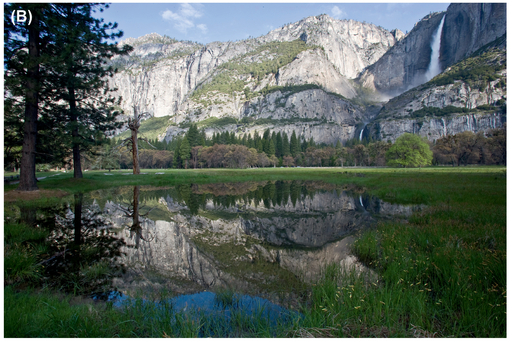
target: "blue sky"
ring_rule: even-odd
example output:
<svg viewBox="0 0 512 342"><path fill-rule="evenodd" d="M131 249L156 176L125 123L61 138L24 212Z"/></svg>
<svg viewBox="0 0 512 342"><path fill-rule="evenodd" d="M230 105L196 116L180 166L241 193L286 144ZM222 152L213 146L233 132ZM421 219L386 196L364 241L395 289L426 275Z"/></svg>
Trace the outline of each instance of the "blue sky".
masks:
<svg viewBox="0 0 512 342"><path fill-rule="evenodd" d="M416 22L431 12L445 11L450 3L293 3L271 3L111 3L110 8L99 15L108 22L117 22L119 29L125 33L123 38L132 37L137 37L154 32L180 40L187 40L203 43L207 43L215 41L232 41L265 35L270 31L289 23L295 22L307 17L325 13L336 19L349 19L376 24L390 30L397 28L405 32L411 30Z"/></svg>

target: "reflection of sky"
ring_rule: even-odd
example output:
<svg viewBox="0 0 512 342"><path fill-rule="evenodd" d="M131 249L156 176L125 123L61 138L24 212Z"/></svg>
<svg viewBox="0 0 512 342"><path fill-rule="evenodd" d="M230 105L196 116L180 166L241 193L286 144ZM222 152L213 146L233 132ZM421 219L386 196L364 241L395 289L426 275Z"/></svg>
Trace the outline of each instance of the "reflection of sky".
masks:
<svg viewBox="0 0 512 342"><path fill-rule="evenodd" d="M215 299L215 294L211 292L205 291L200 293L177 296L169 300L175 313L180 313L195 314L201 312L206 314L218 316L229 319L232 312L240 312L248 316L257 317L265 319L269 322L286 321L298 313L292 312L263 298L235 294L232 306L220 306ZM129 305L134 300L130 297L118 292L112 292L109 296L108 300L113 302L114 306L119 308L125 305ZM145 300L142 303L151 305L153 302Z"/></svg>

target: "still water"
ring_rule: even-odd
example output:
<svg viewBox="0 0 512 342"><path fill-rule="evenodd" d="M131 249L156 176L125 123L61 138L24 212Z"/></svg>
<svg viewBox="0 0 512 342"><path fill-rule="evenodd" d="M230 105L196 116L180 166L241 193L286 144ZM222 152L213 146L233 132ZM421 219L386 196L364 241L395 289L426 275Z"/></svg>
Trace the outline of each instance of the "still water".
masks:
<svg viewBox="0 0 512 342"><path fill-rule="evenodd" d="M390 204L365 194L357 188L310 181L267 181L259 182L208 184L191 184L162 188L138 186L96 191L75 197L66 204L64 210L55 212L56 228L50 238L56 257L47 263L48 269L59 276L76 273L76 278L87 276L88 282L95 282L105 296L116 291L121 299L137 295L154 299L164 292L173 296L188 296L190 303L202 292L205 298L215 293L226 291L294 308L307 296L307 290L319 277L324 266L333 263L349 265L357 262L349 251L357 233L384 219L405 219L419 207ZM108 280L102 279L99 274L109 274ZM60 257L59 253L67 254L67 259Z"/></svg>

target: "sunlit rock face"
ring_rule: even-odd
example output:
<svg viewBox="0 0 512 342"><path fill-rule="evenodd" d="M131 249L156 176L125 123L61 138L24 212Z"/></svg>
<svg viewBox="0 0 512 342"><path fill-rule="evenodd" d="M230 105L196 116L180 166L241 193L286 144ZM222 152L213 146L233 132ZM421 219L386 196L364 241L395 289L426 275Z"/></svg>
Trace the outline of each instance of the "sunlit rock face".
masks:
<svg viewBox="0 0 512 342"><path fill-rule="evenodd" d="M406 217L416 210L412 207L385 203L378 199L363 195L352 195L337 186L313 182L303 184L296 182L256 182L232 184L207 184L184 187L193 190L184 200L176 189L172 188L167 192L162 191L156 196L142 189L140 198L152 198L151 203L124 196L124 200L106 201L102 209L104 218L111 222L127 245L123 250L122 262L127 265L128 270L122 277L116 278L114 285L120 290L127 292L135 292L142 289L162 290L169 289L177 293L187 293L212 288L234 288L241 292L259 294L271 298L268 287L279 287L281 276L299 282L316 282L324 266L332 263L362 268L351 256L350 247L354 239L351 234L383 217ZM153 209L169 215L166 220L151 218ZM134 207L141 208L136 221L132 211Z"/></svg>
<svg viewBox="0 0 512 342"><path fill-rule="evenodd" d="M297 121L286 125L278 123L272 125L272 131L301 131L305 139L313 138L317 142L334 143L339 140L345 141L352 138L355 133L355 125L362 121L363 110L345 100L357 97L357 93L354 84L348 80L355 78L359 72L379 59L402 36L396 31L392 33L376 25L347 20L335 20L326 15L306 18L296 23L286 25L263 36L235 42L215 42L205 45L175 40L155 34L125 40L122 44L129 44L135 47L130 56L118 57L111 62L121 70L109 80L111 88L118 88L115 94L122 97L122 107L128 115L135 109L140 113L146 113L155 117L170 116L166 125L167 131L159 136L159 140L170 140L185 131L178 126L185 122L197 122L211 118L231 117L238 120L255 113L246 110L248 106L263 103L252 118L293 119ZM243 81L247 90L258 92L268 86L294 86L312 84L322 88L315 92L315 98L311 100L311 92L291 94L276 93L247 98L242 92L228 93L210 90L202 99L192 98L193 92L209 82L222 70L221 66L226 63L240 63L239 57L246 56L243 63L257 63L266 57L266 51L256 52L258 48L273 42L289 42L301 39L310 49L302 52L290 63L258 79L249 73L231 75L231 82ZM306 115L314 115L318 122L302 122ZM222 127L222 130L233 130L233 127ZM214 131L211 127L206 134L211 135ZM266 127L251 127L263 131ZM275 108L275 101L282 102ZM330 134L322 134L326 130Z"/></svg>
<svg viewBox="0 0 512 342"><path fill-rule="evenodd" d="M396 43L396 39L391 32L372 24L362 23L352 20L337 20L325 15L307 18L272 31L261 37L233 42L214 42L204 45L183 41L168 41L163 37L155 33L138 38L128 38L120 44L131 44L135 49L130 53L131 59L127 57L120 57L117 64L123 65L123 69L111 79L111 84L118 88L118 93L123 99L123 108L130 109L135 105L143 112L148 112L157 117L175 114L193 90L222 64L253 50L266 43L274 41L290 41L301 39L311 45L318 45L324 49L301 55L298 62L285 67L283 71L286 75L280 83L285 84L286 79L295 84L318 83L342 95L352 98L355 93L346 80L355 78L360 71L377 60L392 46ZM315 68L317 76L310 74L301 81L297 78L302 74L306 65L317 62ZM321 75L331 79L325 81Z"/></svg>

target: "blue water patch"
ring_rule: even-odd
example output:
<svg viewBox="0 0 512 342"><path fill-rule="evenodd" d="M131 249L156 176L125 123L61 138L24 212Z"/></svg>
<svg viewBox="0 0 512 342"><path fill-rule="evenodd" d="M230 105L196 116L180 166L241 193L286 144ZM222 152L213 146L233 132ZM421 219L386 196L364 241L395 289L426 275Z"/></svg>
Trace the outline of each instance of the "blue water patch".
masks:
<svg viewBox="0 0 512 342"><path fill-rule="evenodd" d="M108 294L108 299L114 307L121 308L138 304L145 307L151 306L155 316L163 316L170 317L172 325L177 323L176 315L203 322L201 331L197 334L201 337L216 336L230 336L233 331L232 324L237 324L241 321L248 322L258 322L254 324L265 325L270 331L289 325L301 317L300 313L288 310L263 298L237 294L227 295L227 302L218 298L215 293L206 291L198 293L179 296L161 301L135 299L119 292L112 292ZM160 317L152 317L157 320Z"/></svg>

